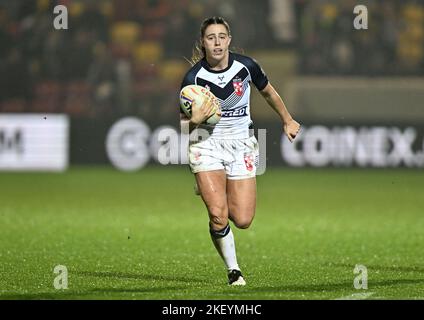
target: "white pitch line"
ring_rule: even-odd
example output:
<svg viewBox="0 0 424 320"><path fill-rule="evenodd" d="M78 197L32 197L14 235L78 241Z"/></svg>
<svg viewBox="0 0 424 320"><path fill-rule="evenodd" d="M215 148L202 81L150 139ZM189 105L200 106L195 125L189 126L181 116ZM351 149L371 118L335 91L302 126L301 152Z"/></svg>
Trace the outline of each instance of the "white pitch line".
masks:
<svg viewBox="0 0 424 320"><path fill-rule="evenodd" d="M342 297L334 299L335 300L363 300L369 298L372 294L373 296L374 292L368 292L366 293L356 293L349 296Z"/></svg>

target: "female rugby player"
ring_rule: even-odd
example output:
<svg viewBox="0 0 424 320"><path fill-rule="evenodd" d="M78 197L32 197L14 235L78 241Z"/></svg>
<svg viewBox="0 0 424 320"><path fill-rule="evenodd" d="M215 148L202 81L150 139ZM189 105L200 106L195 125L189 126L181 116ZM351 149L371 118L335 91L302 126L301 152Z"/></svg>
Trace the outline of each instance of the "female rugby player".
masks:
<svg viewBox="0 0 424 320"><path fill-rule="evenodd" d="M204 124L205 120L213 114L213 103L206 99L203 104L192 108L192 115L189 120L181 110L181 122L182 130L189 129L189 133L198 128L207 130L210 134L208 138L200 141L191 141L189 147L189 165L196 178L197 186L209 214L209 228L212 240L228 270L228 281L230 285L242 285L246 284L237 261L234 237L229 224L230 219L237 228L245 229L250 226L255 215L256 199L256 159L258 159L258 142L252 133L252 121L250 115L250 87L252 83L260 92L266 101L278 114L282 122L283 129L289 140L293 141L300 129L300 124L293 119L279 95L270 83L265 73L254 59L230 51L231 36L229 24L221 17L210 17L201 24L200 39L193 53L191 68L184 77L181 88L191 84L199 85L207 88L220 100L222 117L216 125L211 127Z"/></svg>

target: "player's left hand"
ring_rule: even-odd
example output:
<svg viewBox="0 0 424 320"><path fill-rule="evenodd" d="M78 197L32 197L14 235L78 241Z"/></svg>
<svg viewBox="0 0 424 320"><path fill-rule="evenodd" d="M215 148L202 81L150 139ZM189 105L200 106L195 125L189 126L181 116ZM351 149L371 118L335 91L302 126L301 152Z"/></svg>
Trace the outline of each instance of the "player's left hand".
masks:
<svg viewBox="0 0 424 320"><path fill-rule="evenodd" d="M296 121L293 118L286 123L284 123L283 128L284 131L288 138L290 142L293 142L300 130L300 124Z"/></svg>

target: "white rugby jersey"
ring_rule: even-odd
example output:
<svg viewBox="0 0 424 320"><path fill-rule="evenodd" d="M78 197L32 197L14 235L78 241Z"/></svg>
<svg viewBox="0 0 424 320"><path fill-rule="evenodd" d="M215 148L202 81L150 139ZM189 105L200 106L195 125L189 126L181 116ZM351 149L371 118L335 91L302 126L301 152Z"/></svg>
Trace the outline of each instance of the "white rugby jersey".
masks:
<svg viewBox="0 0 424 320"><path fill-rule="evenodd" d="M229 54L229 63L227 68L219 71L211 70L205 58L196 63L186 74L183 80L181 87L194 84L209 88L212 93L218 98L221 104L222 116L219 122L212 128L206 125L198 126L212 131L211 137L222 139L241 139L249 137L249 128L252 124L250 113L250 83L253 83L259 91L263 90L268 83L268 78L257 62L253 58L231 52Z"/></svg>

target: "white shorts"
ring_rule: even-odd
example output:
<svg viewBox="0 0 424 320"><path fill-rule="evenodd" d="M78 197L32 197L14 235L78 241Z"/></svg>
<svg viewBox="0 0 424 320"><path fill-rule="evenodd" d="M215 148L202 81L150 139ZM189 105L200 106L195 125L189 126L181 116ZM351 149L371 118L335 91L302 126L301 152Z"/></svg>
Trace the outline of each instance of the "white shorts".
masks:
<svg viewBox="0 0 424 320"><path fill-rule="evenodd" d="M259 147L255 136L244 139L218 139L210 137L203 141L189 145L189 164L192 172L194 173L224 169L227 175L227 179L233 179L235 180L255 177L259 158Z"/></svg>

